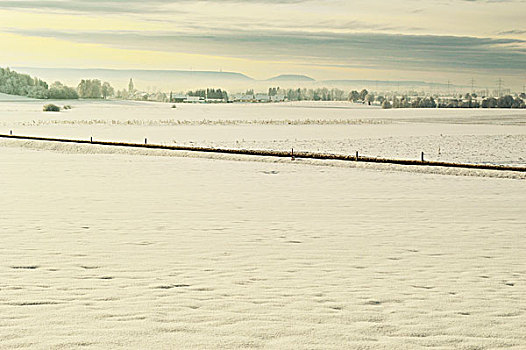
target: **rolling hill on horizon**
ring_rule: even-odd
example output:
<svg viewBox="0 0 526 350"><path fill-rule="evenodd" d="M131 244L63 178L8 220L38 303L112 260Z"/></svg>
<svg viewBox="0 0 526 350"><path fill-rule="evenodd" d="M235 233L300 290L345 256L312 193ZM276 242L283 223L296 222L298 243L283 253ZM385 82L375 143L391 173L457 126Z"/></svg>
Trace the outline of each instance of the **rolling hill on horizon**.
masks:
<svg viewBox="0 0 526 350"><path fill-rule="evenodd" d="M108 81L118 89L127 87L130 79L132 79L138 89L160 89L167 90L171 89L176 90L178 87L186 89L202 88L211 85L218 85L225 84L229 86L243 85L256 80L243 74L234 72L196 71L172 70L148 70L122 69L112 69L68 68L48 68L26 67L13 67L14 70L41 78L51 83L57 80L72 86L76 86L81 79L99 79L104 81Z"/></svg>
<svg viewBox="0 0 526 350"><path fill-rule="evenodd" d="M27 67L12 67L13 70L43 79L50 84L57 81L76 88L81 79L99 79L103 81L108 81L117 89L128 88L129 79L133 79L136 89L150 91L154 90L180 92L189 90L213 87L226 89L230 92L242 92L248 89L254 89L264 91L269 88L278 85L283 88L303 88L334 87L342 89L373 89L389 91L400 89L445 89L448 84L420 81L360 80L356 79L316 80L306 75L296 74L281 74L265 80L257 80L245 74L236 72L208 71L162 70L118 69L92 68L49 68ZM464 86L450 84L450 88L459 88Z"/></svg>
<svg viewBox="0 0 526 350"><path fill-rule="evenodd" d="M266 80L267 81L274 81L278 82L282 81L291 82L291 81L298 82L315 82L316 80L312 78L305 75L284 74L281 75L277 76L276 76Z"/></svg>

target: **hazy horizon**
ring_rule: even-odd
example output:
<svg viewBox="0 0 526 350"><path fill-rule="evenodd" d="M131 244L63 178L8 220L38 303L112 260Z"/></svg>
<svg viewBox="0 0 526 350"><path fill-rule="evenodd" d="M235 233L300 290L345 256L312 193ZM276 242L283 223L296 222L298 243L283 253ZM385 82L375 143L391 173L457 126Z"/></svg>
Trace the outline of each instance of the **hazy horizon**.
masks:
<svg viewBox="0 0 526 350"><path fill-rule="evenodd" d="M498 79L503 79L505 87L521 92L526 79L526 29L523 24L526 2L514 0L490 1L418 1L390 2L385 0L355 1L330 0L321 4L310 0L236 1L154 1L144 2L100 1L83 2L76 0L42 2L13 0L0 2L0 39L3 49L0 54L0 66L21 67L181 70L238 72L260 80L283 74L307 75L319 81L340 79L357 80L403 80L469 85L473 78L477 86L495 88Z"/></svg>
<svg viewBox="0 0 526 350"><path fill-rule="evenodd" d="M452 92L471 91L471 86L467 85L444 84L426 81L408 80L377 80L355 79L316 80L306 75L295 75L281 74L259 80L240 72L167 70L130 69L84 68L52 68L30 67L8 67L17 72L28 74L50 83L58 81L70 86L77 86L82 79L97 79L109 82L118 89L126 89L131 78L139 90L152 92L157 91L165 91L184 92L190 90L211 87L226 89L233 93L254 89L258 92L265 92L272 87L279 87L287 89L294 88L336 88L346 90L356 89L360 90L364 88L374 91L416 91L446 92L450 87ZM492 89L487 86L483 87L475 85L474 90Z"/></svg>

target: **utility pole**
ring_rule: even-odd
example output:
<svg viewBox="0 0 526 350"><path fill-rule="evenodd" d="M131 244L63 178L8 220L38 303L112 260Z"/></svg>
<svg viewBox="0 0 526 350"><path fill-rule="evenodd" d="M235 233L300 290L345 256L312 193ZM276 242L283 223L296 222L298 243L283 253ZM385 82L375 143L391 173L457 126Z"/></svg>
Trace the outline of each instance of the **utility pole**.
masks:
<svg viewBox="0 0 526 350"><path fill-rule="evenodd" d="M474 91L474 85L475 81L472 77L471 82L471 92L473 95Z"/></svg>
<svg viewBox="0 0 526 350"><path fill-rule="evenodd" d="M502 84L503 82L501 78L499 78L498 81L498 97L501 97Z"/></svg>

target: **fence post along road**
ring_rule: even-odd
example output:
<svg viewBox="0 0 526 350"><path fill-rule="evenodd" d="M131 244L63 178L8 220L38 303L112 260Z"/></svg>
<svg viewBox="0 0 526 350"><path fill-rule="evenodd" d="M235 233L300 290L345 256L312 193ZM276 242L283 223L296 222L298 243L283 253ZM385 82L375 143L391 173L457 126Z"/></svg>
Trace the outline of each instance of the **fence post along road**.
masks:
<svg viewBox="0 0 526 350"><path fill-rule="evenodd" d="M302 159L333 160L372 163L378 163L404 165L440 167L503 171L526 172L526 167L486 164L458 163L435 161L428 161L424 160L424 152L421 153L421 160L397 159L369 157L357 154L353 155L348 155L313 152L299 152L292 149L290 152L286 151L260 150L234 149L175 145L171 146L165 145L149 144L146 137L143 143L134 143L103 141L95 141L91 136L89 140L29 136L13 135L11 130L10 134L0 134L0 138L52 142L99 145L115 147L143 148L156 149L210 153L243 155Z"/></svg>

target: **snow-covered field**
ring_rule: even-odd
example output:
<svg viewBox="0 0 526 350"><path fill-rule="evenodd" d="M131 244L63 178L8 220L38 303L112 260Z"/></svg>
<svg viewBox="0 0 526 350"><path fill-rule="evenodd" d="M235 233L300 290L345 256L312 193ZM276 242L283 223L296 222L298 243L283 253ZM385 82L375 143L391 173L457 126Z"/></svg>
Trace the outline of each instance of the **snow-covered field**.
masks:
<svg viewBox="0 0 526 350"><path fill-rule="evenodd" d="M422 151L427 159L454 162L489 163L526 166L526 110L450 109L409 109L385 110L342 102L326 103L307 102L275 104L179 105L174 110L170 104L141 102L124 102L68 101L59 103L72 105L73 109L56 113L42 113L42 101L0 104L0 132L7 133L11 130L16 134L42 136L123 141L143 142L146 137L150 143L169 144L190 144L206 146L243 148L318 151L353 154L358 151L362 154L370 156L419 159Z"/></svg>
<svg viewBox="0 0 526 350"><path fill-rule="evenodd" d="M28 141L0 140L0 348L170 349L174 348L379 349L526 349L526 190L524 174L504 175L497 172L438 169L233 156L219 156L148 150L112 149L102 146L57 144ZM261 148L305 149L352 153L358 148L363 154L417 158L421 150L446 160L525 165L526 154L525 111L407 110L385 111L339 104L225 105L185 105L172 109L166 104L81 102L72 102L74 109L56 114L41 113L42 102L0 102L0 133L75 137L154 142Z"/></svg>

